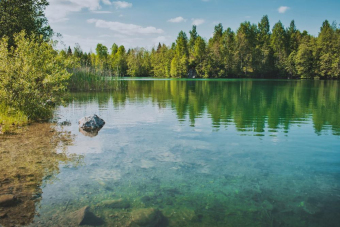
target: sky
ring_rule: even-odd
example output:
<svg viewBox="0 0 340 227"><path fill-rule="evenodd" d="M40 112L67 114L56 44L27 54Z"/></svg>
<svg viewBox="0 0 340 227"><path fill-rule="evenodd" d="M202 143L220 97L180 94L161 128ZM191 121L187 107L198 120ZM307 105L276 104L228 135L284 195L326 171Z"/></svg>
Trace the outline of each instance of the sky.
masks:
<svg viewBox="0 0 340 227"><path fill-rule="evenodd" d="M49 0L50 5L46 8L46 15L54 32L62 34L62 38L56 38L60 43L59 48L74 47L78 42L85 52L95 51L96 45L100 43L110 48L112 44L123 45L127 48L143 47L149 50L160 42L169 45L176 40L178 33L182 30L186 32L188 36L193 24L197 26L198 34L207 40L212 36L215 24L222 23L224 29L230 28L236 32L241 22L249 21L257 24L264 15L268 15L271 28L280 20L287 27L292 19L300 31L306 30L312 35L317 36L323 21L327 19L331 22L336 21L340 22L340 0L261 0L170 0L128 0L124 1L104 0Z"/></svg>

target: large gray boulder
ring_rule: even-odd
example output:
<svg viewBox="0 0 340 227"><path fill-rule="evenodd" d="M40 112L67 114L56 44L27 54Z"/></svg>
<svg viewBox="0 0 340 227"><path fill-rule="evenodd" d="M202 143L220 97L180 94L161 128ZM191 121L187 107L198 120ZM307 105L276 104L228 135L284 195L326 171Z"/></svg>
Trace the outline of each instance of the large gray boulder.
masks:
<svg viewBox="0 0 340 227"><path fill-rule="evenodd" d="M91 116L83 117L83 118L79 120L79 127L84 131L90 132L94 131L98 131L105 125L105 121L99 117L95 114Z"/></svg>

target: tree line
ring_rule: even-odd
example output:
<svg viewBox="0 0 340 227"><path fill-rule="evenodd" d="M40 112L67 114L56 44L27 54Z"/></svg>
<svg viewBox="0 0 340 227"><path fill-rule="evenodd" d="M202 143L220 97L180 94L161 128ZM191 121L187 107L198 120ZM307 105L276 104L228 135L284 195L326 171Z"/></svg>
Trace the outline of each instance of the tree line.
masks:
<svg viewBox="0 0 340 227"><path fill-rule="evenodd" d="M143 48L126 49L123 45L119 47L115 42L109 50L105 45L98 44L94 52L87 53L82 51L81 47L77 43L74 49L62 50L60 54L66 56L74 56L83 67L90 67L98 71L107 71L110 75L140 77L164 77L185 78L189 77L206 78L310 78L333 79L339 78L340 70L340 29L334 21L331 25L327 20L323 22L317 37L312 36L306 31L301 32L297 29L293 20L287 28L279 21L270 30L269 16L264 16L258 24L252 24L248 22L242 22L235 33L231 28L224 29L222 23L215 26L213 35L208 41L199 36L195 24L189 32L189 37L182 30L178 35L176 41L169 46L160 43L150 51Z"/></svg>

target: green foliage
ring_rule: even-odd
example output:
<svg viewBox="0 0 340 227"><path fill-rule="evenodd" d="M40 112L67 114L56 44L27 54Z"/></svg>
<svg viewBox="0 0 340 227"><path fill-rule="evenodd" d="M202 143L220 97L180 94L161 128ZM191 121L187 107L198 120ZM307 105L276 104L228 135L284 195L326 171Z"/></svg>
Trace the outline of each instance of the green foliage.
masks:
<svg viewBox="0 0 340 227"><path fill-rule="evenodd" d="M97 44L96 51L96 53L99 59L102 60L106 59L108 56L108 48L105 46L101 44Z"/></svg>
<svg viewBox="0 0 340 227"><path fill-rule="evenodd" d="M285 63L287 59L287 35L283 25L280 20L279 22L274 25L272 34L271 39L271 46L274 52L275 61L275 65L281 75L285 73L284 72Z"/></svg>
<svg viewBox="0 0 340 227"><path fill-rule="evenodd" d="M312 78L313 76L313 63L314 65L313 53L310 47L306 44L305 44L300 45L300 46L295 59L296 67L298 74L303 78Z"/></svg>
<svg viewBox="0 0 340 227"><path fill-rule="evenodd" d="M188 43L188 39L185 32L181 31L178 36L176 43L175 55L172 60L171 62L171 66L170 73L172 77L178 77L182 78L187 77L188 72L189 54Z"/></svg>
<svg viewBox="0 0 340 227"><path fill-rule="evenodd" d="M14 34L21 32L23 30L25 30L28 36L32 34L42 35L45 40L52 36L53 32L49 25L44 13L45 8L49 5L47 0L0 0L0 38L8 37L9 46L13 46L15 41L14 38Z"/></svg>
<svg viewBox="0 0 340 227"><path fill-rule="evenodd" d="M198 37L197 29L196 25L193 25L192 29L193 30L189 31L190 36L189 45L190 50L192 50L192 49L196 42L196 40Z"/></svg>
<svg viewBox="0 0 340 227"><path fill-rule="evenodd" d="M53 107L50 103L59 103L66 90L67 82L71 75L67 70L72 62L65 59L54 50L52 44L45 42L42 36L31 35L30 38L26 38L26 33L22 32L13 36L16 48L13 47L8 50L7 46L8 38L3 38L0 42L0 102L7 106L23 113L30 119L34 120L38 119L42 119L50 116Z"/></svg>
<svg viewBox="0 0 340 227"><path fill-rule="evenodd" d="M171 63L173 56L174 51L163 44L160 48L157 49L157 51L153 50L150 55L151 61L151 75L155 76L156 77L169 77L171 76L170 71L171 67Z"/></svg>
<svg viewBox="0 0 340 227"><path fill-rule="evenodd" d="M143 49L135 48L137 49L130 50L130 53L127 58L127 63L128 69L127 74L131 76L136 77L149 76L151 73L151 60L150 55L146 50L142 48Z"/></svg>

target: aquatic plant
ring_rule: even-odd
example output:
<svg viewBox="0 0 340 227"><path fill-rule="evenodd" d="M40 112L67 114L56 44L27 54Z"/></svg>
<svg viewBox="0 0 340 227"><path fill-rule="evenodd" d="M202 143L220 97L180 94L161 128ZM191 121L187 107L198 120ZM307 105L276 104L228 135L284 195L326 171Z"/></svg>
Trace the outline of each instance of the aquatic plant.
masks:
<svg viewBox="0 0 340 227"><path fill-rule="evenodd" d="M119 82L117 81L117 77L113 77L112 73L110 71L104 70L99 70L88 67L80 67L78 68L74 68L72 71L71 69L72 75L70 78L68 86L68 90L73 91L96 91L113 90L117 90L119 87Z"/></svg>

